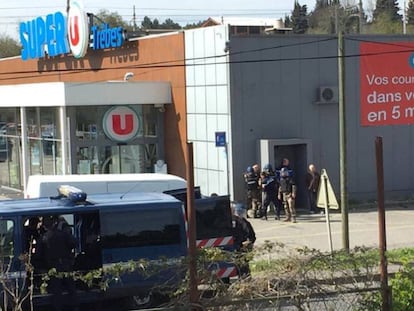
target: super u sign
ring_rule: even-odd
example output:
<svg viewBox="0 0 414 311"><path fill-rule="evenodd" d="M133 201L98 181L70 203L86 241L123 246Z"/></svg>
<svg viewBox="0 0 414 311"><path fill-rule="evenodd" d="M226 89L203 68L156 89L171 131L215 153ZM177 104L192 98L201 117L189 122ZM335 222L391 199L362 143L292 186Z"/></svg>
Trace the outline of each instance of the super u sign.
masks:
<svg viewBox="0 0 414 311"><path fill-rule="evenodd" d="M42 58L46 55L53 57L71 52L75 58L81 58L85 56L90 43L90 27L88 17L80 0L71 0L70 7L67 18L60 12L53 13L48 15L44 18L38 17L30 21L21 23L19 27L20 40L22 45L21 56L22 60ZM104 23L98 26L92 25L92 43L91 47L95 50L109 48L116 48L122 46L124 39L124 31L122 27L117 27L111 28L108 24Z"/></svg>

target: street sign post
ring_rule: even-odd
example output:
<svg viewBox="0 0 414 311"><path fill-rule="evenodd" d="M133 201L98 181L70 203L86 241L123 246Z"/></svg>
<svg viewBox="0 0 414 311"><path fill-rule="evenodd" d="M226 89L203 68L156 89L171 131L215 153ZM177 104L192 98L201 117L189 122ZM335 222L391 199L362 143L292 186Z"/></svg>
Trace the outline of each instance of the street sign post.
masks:
<svg viewBox="0 0 414 311"><path fill-rule="evenodd" d="M215 132L215 146L218 147L224 147L224 152L226 159L226 165L227 185L227 193L230 193L230 185L229 174L230 176L229 169L229 164L228 145L226 139L226 132L222 131L218 132Z"/></svg>
<svg viewBox="0 0 414 311"><path fill-rule="evenodd" d="M321 208L325 208L325 212L326 220L328 235L328 239L329 247L332 254L333 251L332 238L331 231L329 209L339 209L339 206L337 202L336 197L331 184L329 178L325 169L322 169L321 174L321 182L319 186L317 197L317 206Z"/></svg>
<svg viewBox="0 0 414 311"><path fill-rule="evenodd" d="M336 198L333 188L329 180L328 174L327 173L325 169L321 169L321 183L318 191L317 198L317 206L321 208L339 209L339 205Z"/></svg>
<svg viewBox="0 0 414 311"><path fill-rule="evenodd" d="M215 132L215 143L216 147L225 147L226 145L226 132Z"/></svg>

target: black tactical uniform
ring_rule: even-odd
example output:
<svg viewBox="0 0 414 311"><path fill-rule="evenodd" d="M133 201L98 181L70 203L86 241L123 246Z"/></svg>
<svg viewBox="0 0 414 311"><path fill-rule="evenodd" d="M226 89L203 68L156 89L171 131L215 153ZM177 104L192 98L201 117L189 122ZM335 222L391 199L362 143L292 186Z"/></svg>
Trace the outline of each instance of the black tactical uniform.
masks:
<svg viewBox="0 0 414 311"><path fill-rule="evenodd" d="M248 261L244 253L251 251L256 238L254 230L252 226L248 220L244 218L237 215L233 215L233 230L234 246L237 252L241 253L239 265L239 270L240 276L244 277L250 275L250 270Z"/></svg>
<svg viewBox="0 0 414 311"><path fill-rule="evenodd" d="M41 253L45 261L48 270L55 268L58 273L63 272L73 272L74 256L73 250L76 245L76 240L66 228L60 228L57 217L46 217L43 221L46 231L43 235L41 241ZM78 303L76 295L75 283L72 276L67 277L51 277L51 278L48 284L48 291L51 295L52 305L56 311L63 310L63 306L66 304L72 307L72 310L77 310ZM68 293L68 300L65 304L62 294L65 289Z"/></svg>
<svg viewBox="0 0 414 311"><path fill-rule="evenodd" d="M248 210L248 216L260 217L261 201L261 191L259 183L260 176L255 173L252 167L248 167L244 177L246 189L246 203L247 209L251 211L251 215Z"/></svg>

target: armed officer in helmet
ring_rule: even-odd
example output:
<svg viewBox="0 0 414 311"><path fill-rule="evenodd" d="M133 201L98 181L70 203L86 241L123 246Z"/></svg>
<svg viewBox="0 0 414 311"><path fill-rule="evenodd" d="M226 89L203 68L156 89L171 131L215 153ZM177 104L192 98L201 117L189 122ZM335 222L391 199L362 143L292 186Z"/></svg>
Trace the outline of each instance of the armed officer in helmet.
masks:
<svg viewBox="0 0 414 311"><path fill-rule="evenodd" d="M246 195L247 217L260 217L261 201L261 192L260 188L259 181L260 176L256 172L252 166L248 166L246 172L244 175L245 186L246 190Z"/></svg>
<svg viewBox="0 0 414 311"><path fill-rule="evenodd" d="M266 164L263 169L263 171L261 174L261 184L263 193L262 214L262 219L267 220L267 210L270 204L272 204L275 212L275 219L278 220L280 219L280 204L278 204L277 198L278 182L276 176L274 172L271 164Z"/></svg>
<svg viewBox="0 0 414 311"><path fill-rule="evenodd" d="M296 185L294 180L292 176L292 172L286 167L282 167L280 171L279 189L278 193L278 197L283 203L285 211L286 217L285 222L288 221L296 222L296 211L295 207L296 191Z"/></svg>

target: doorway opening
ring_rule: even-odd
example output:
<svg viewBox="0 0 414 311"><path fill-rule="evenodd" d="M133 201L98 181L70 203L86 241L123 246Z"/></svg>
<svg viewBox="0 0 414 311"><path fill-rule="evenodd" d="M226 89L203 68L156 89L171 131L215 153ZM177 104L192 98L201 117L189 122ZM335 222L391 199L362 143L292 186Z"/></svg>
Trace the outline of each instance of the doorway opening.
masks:
<svg viewBox="0 0 414 311"><path fill-rule="evenodd" d="M309 210L307 195L307 191L305 183L305 178L307 171L308 164L312 162L312 154L311 141L306 139L267 139L265 140L260 140L260 154L261 164L262 168L265 164L269 163L276 169L280 168L283 159L285 158L289 159L289 165L294 173L294 179L297 186L296 208L299 210Z"/></svg>

